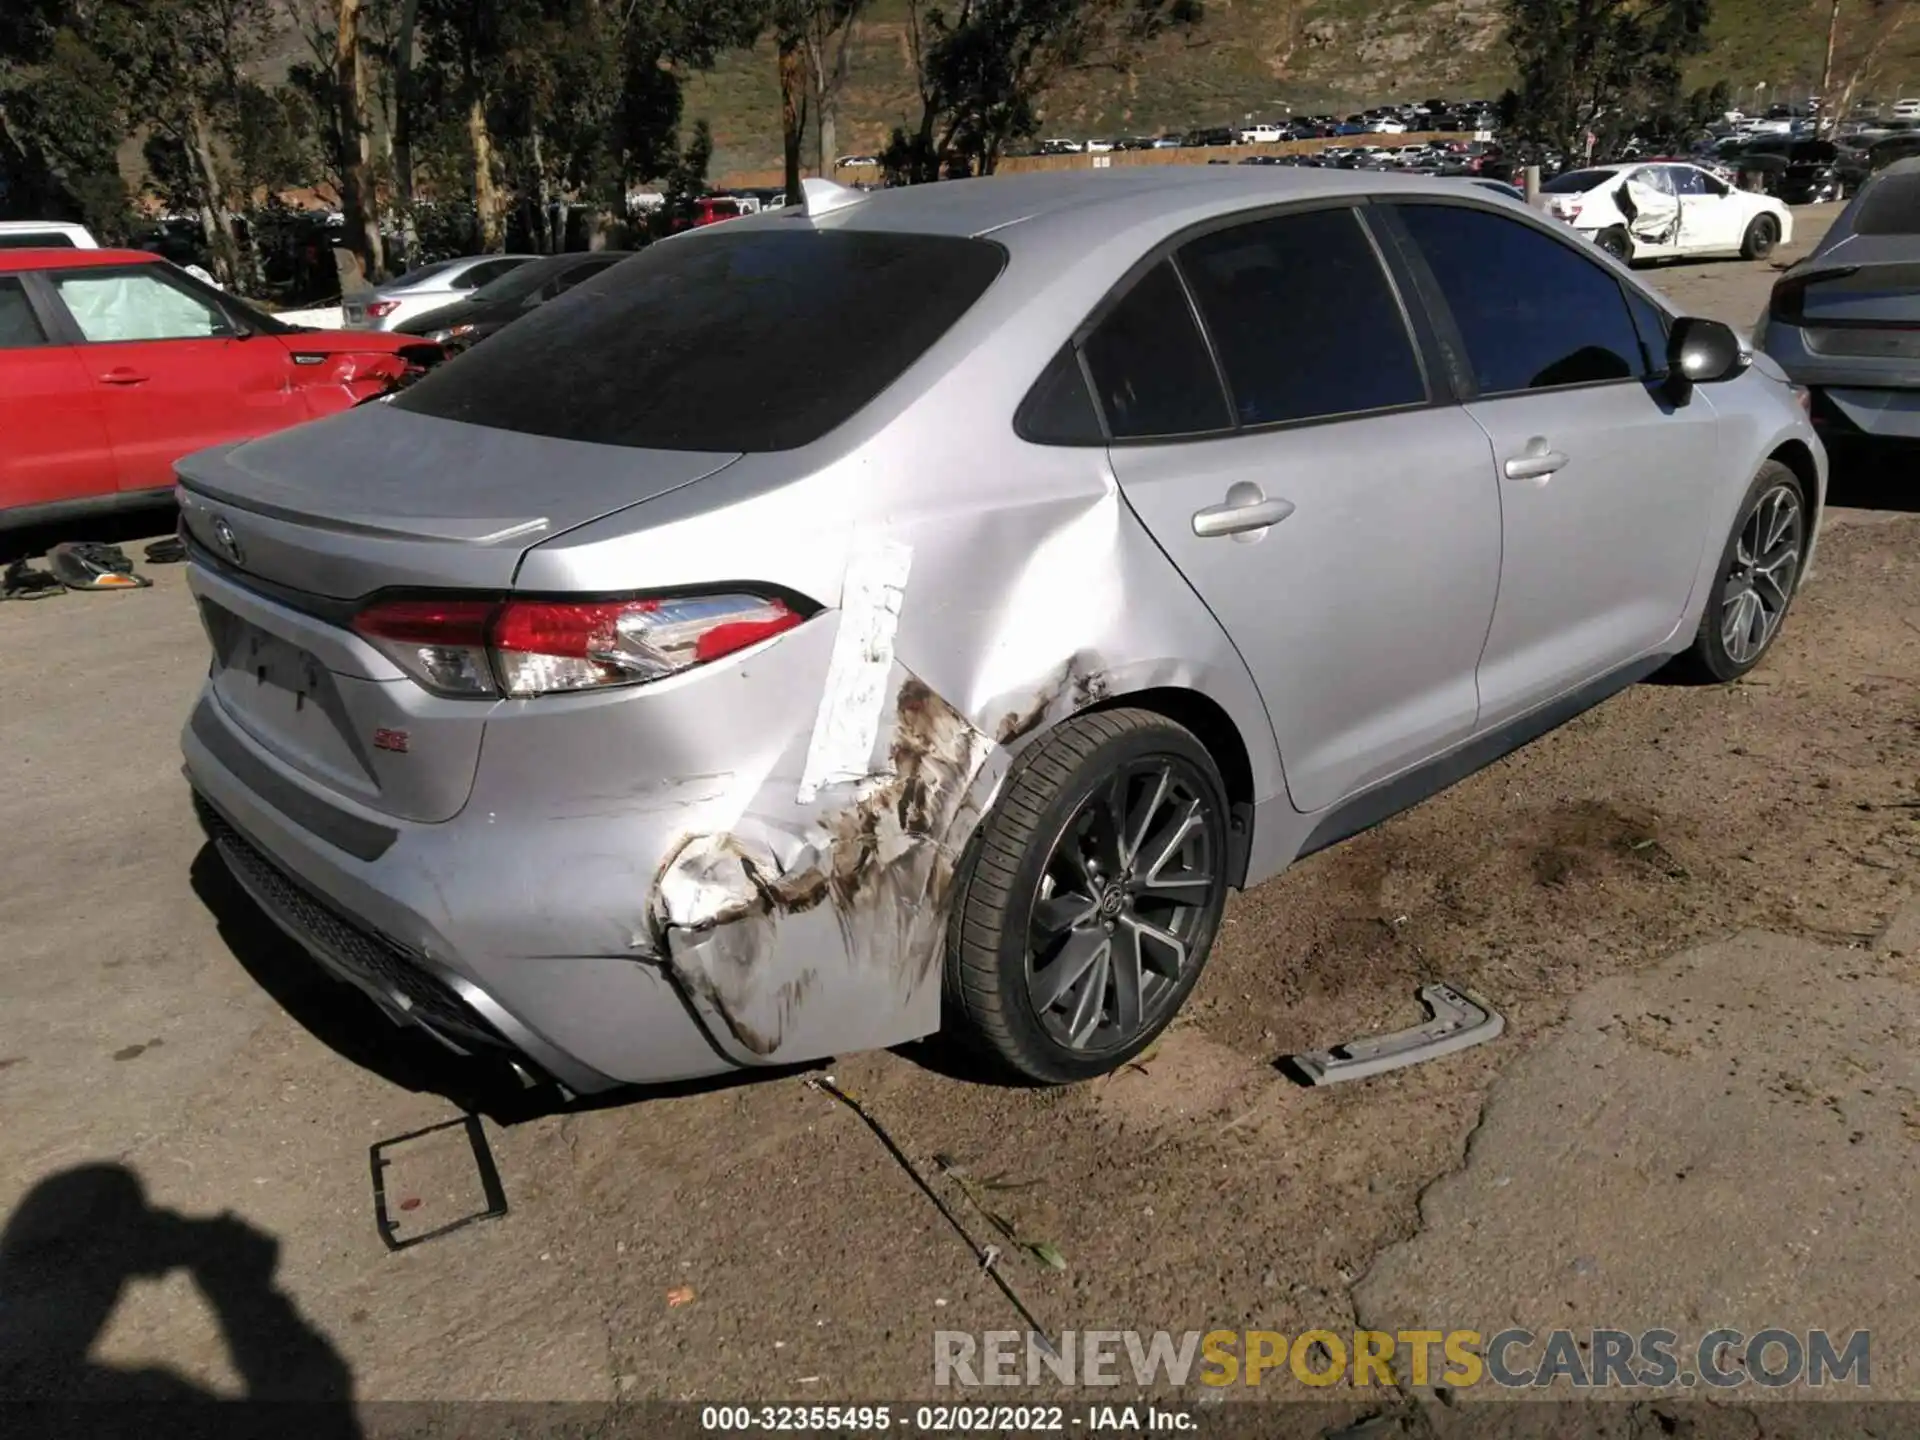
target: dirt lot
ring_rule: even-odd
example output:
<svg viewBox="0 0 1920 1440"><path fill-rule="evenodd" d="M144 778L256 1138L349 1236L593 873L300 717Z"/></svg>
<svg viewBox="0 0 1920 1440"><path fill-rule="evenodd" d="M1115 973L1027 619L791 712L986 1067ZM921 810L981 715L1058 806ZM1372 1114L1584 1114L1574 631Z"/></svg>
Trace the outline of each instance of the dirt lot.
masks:
<svg viewBox="0 0 1920 1440"><path fill-rule="evenodd" d="M367 1398L897 1398L928 1393L932 1330L1017 1327L1020 1321L934 1207L858 1118L799 1075L543 1114L440 1059L291 954L203 854L177 767L176 734L205 662L178 568L144 592L0 606L0 825L12 842L0 902L0 1215L16 1213L0 1253L0 1356L23 1393L345 1395ZM1100 1084L1044 1092L983 1085L918 1052L856 1056L833 1069L983 1240L997 1238L933 1156L1022 1186L979 1192L1024 1238L1057 1246L1064 1271L1012 1255L1005 1273L1047 1327L1353 1329L1353 1288L1387 1246L1417 1236L1425 1187L1458 1169L1496 1078L1550 1043L1582 991L1656 968L1677 950L1759 928L1840 975L1868 952L1920 867L1920 492L1886 477L1840 476L1819 563L1772 658L1744 684L1712 691L1644 684L1444 795L1236 900L1195 1003L1150 1062ZM390 1256L374 1227L367 1147L457 1114L482 1103L511 1214ZM1415 987L1441 976L1484 992L1509 1021L1498 1043L1365 1085L1311 1092L1281 1078L1277 1057L1416 1018ZM1687 306L1745 326L1760 310L1772 269L1738 262L1668 268L1651 277ZM388 1201L435 1217L455 1214L460 1167L425 1152L388 1172ZM1810 1268L1805 1284L1872 1273L1883 1257L1853 1253ZM21 1259L46 1233L79 1238L55 1270ZM1906 1206L1905 1173L1881 1175L1887 1207ZM1654 1247L1641 1258L1647 1276L1682 1258ZM1427 1314L1432 1326L1479 1325L1483 1316Z"/></svg>

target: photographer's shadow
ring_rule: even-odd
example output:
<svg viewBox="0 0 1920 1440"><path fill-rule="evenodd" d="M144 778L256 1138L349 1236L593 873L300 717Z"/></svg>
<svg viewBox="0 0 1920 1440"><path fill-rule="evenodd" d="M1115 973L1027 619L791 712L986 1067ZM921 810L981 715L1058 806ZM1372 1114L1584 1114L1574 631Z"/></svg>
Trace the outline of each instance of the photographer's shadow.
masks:
<svg viewBox="0 0 1920 1440"><path fill-rule="evenodd" d="M26 1195L0 1232L0 1392L15 1401L190 1402L224 1398L165 1368L128 1369L101 1363L90 1355L130 1281L186 1270L211 1306L248 1400L327 1402L303 1420L303 1433L346 1439L360 1434L352 1409L352 1373L344 1360L275 1283L280 1247L274 1238L232 1215L189 1217L150 1205L138 1176L122 1165L102 1163L76 1167L44 1178Z"/></svg>

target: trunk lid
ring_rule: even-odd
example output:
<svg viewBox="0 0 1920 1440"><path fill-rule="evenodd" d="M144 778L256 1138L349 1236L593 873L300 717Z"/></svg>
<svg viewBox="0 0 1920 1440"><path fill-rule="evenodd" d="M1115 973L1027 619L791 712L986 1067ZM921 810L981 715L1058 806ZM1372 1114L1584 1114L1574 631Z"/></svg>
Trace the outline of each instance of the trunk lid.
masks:
<svg viewBox="0 0 1920 1440"><path fill-rule="evenodd" d="M192 583L214 652L210 683L222 716L234 732L326 792L396 818L437 822L458 813L471 789L490 701L434 698L346 628L359 600L385 589L508 591L527 550L577 527L701 479L731 464L736 454L636 450L532 436L413 414L377 404L261 439L198 453L179 462L181 522L196 548Z"/></svg>
<svg viewBox="0 0 1920 1440"><path fill-rule="evenodd" d="M692 483L733 463L737 454L632 449L567 441L445 420L371 403L316 423L189 456L178 463L183 521L194 541L237 572L310 596L346 601L393 587L506 590L526 550L580 525Z"/></svg>

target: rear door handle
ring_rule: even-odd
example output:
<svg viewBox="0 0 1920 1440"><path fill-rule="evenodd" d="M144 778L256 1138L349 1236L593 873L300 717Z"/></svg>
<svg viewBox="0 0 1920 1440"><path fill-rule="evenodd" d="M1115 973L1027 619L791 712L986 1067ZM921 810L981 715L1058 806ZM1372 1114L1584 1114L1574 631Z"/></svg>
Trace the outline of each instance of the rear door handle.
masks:
<svg viewBox="0 0 1920 1440"><path fill-rule="evenodd" d="M1544 479L1567 465L1570 458L1564 453L1550 449L1544 438L1534 437L1521 455L1507 459L1504 464L1504 472L1507 478L1515 480Z"/></svg>
<svg viewBox="0 0 1920 1440"><path fill-rule="evenodd" d="M102 383L113 385L132 385L146 383L150 377L145 373L139 372L130 367L122 366L109 370L99 377Z"/></svg>
<svg viewBox="0 0 1920 1440"><path fill-rule="evenodd" d="M1191 524L1194 534L1202 538L1233 536L1264 529L1285 520L1296 508L1293 503L1283 498L1267 498L1258 485L1242 481L1230 487L1224 503L1204 508L1194 513Z"/></svg>

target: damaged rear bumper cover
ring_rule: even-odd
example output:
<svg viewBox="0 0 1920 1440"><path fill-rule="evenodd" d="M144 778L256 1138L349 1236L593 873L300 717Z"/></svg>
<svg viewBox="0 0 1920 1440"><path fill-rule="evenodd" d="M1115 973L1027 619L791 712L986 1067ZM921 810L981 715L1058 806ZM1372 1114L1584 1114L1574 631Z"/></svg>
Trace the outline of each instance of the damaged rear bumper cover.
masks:
<svg viewBox="0 0 1920 1440"><path fill-rule="evenodd" d="M578 1093L799 1062L907 1041L939 1028L942 922L960 856L1007 753L903 667L892 663L878 680L866 774L807 777L808 716L756 777L718 771L667 784L644 796L550 817L532 847L523 828L489 824L486 768L463 814L443 824L391 823L398 837L375 859L356 858L271 802L226 764L236 746L291 787L307 783L249 737L208 695L224 743L205 745L206 716L183 736L188 772L212 840L243 888L330 973L357 986L394 1021L421 1027L460 1051L503 1046ZM519 883L504 893L496 878L517 830Z"/></svg>

